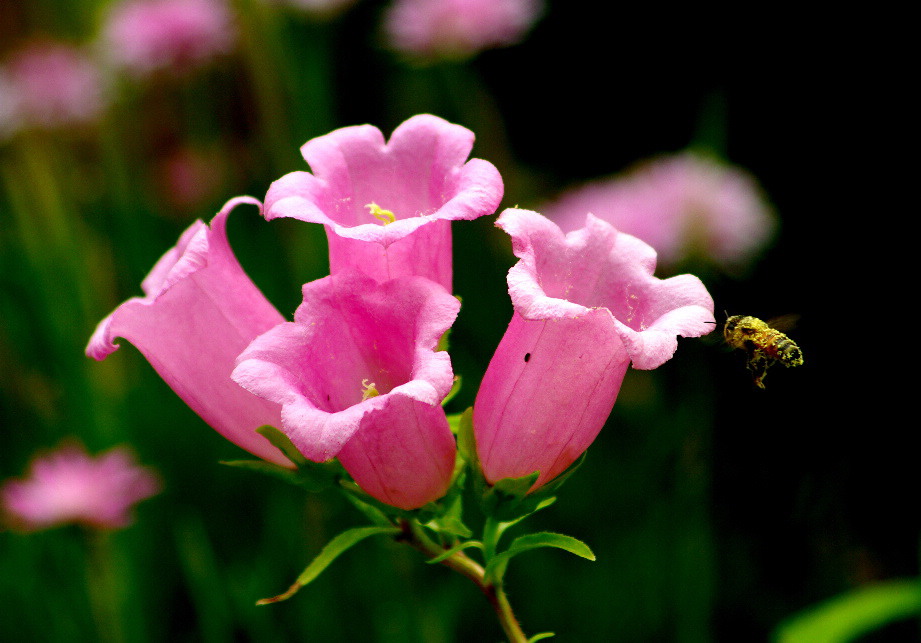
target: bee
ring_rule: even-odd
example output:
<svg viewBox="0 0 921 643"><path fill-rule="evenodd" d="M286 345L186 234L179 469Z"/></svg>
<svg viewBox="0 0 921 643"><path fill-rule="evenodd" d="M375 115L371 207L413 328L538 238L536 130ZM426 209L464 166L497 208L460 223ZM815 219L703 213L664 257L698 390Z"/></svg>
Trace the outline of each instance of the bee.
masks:
<svg viewBox="0 0 921 643"><path fill-rule="evenodd" d="M723 332L726 343L732 348L744 350L748 356L747 367L752 374L756 385L760 388L765 389L763 381L768 368L776 362L781 362L786 368L803 365L803 353L794 341L775 327L786 321L790 322L791 318L783 318L777 321L766 322L751 316L736 315L727 318Z"/></svg>

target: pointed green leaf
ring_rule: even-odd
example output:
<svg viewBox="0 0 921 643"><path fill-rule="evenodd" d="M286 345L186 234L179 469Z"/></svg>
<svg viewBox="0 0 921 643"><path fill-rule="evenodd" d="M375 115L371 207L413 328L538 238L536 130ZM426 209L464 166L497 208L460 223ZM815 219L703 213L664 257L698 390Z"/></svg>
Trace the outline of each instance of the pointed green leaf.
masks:
<svg viewBox="0 0 921 643"><path fill-rule="evenodd" d="M294 464L299 467L304 465L309 462L297 449L286 435L278 429L270 425L265 425L256 429L256 432L263 436L274 446L278 449Z"/></svg>
<svg viewBox="0 0 921 643"><path fill-rule="evenodd" d="M513 520L500 523L497 532L497 537L500 537L509 528L520 522L531 515L555 503L557 499L555 496L551 496L540 501L532 511L521 516Z"/></svg>
<svg viewBox="0 0 921 643"><path fill-rule="evenodd" d="M482 550L483 548L483 543L476 541L466 541L456 545L433 558L425 561L426 563L431 564L439 563L448 558L457 552L467 548L476 547Z"/></svg>
<svg viewBox="0 0 921 643"><path fill-rule="evenodd" d="M353 528L341 533L328 543L317 556L304 570L292 586L282 594L257 601L257 606L286 600L292 596L300 589L316 578L341 554L359 542L371 536L383 534L394 535L401 533L400 529L393 527L374 526Z"/></svg>
<svg viewBox="0 0 921 643"><path fill-rule="evenodd" d="M393 526L391 520L379 509L366 503L349 493L342 493L346 500L352 505L375 525L382 526Z"/></svg>
<svg viewBox="0 0 921 643"><path fill-rule="evenodd" d="M448 404L457 394L460 390L462 382L462 379L460 375L455 375L452 385L452 387L445 398L442 400L441 405L444 406ZM449 423L450 426L450 420Z"/></svg>
<svg viewBox="0 0 921 643"><path fill-rule="evenodd" d="M533 494L541 497L554 495L557 491L573 474L583 463L587 455L587 450L560 474L550 481L542 486Z"/></svg>
<svg viewBox="0 0 921 643"><path fill-rule="evenodd" d="M434 531L448 536L468 538L472 535L472 531L464 524L460 518L449 514L446 514L430 521L425 525Z"/></svg>
<svg viewBox="0 0 921 643"><path fill-rule="evenodd" d="M508 564L512 557L529 550L545 547L552 547L564 550L586 559L594 561L596 556L587 545L578 539L561 534L550 532L539 532L518 537L513 541L508 550L503 551L490 560L486 568L486 577L494 582L501 582Z"/></svg>
<svg viewBox="0 0 921 643"><path fill-rule="evenodd" d="M528 639L528 643L535 643L538 641L543 640L549 638L555 637L555 632L546 632L540 633L535 635Z"/></svg>
<svg viewBox="0 0 921 643"><path fill-rule="evenodd" d="M456 418L456 429L459 453L472 467L476 471L480 470L476 452L472 418L473 416L473 407L468 407L464 412L458 415L450 416Z"/></svg>
<svg viewBox="0 0 921 643"><path fill-rule="evenodd" d="M220 464L268 475L292 484L301 486L301 480L297 470L290 469L261 460L235 460L231 461L219 461Z"/></svg>
<svg viewBox="0 0 921 643"><path fill-rule="evenodd" d="M832 598L789 618L778 627L774 637L775 643L843 643L855 640L860 636L896 620L918 615L921 610L921 580L889 581L851 591Z"/></svg>

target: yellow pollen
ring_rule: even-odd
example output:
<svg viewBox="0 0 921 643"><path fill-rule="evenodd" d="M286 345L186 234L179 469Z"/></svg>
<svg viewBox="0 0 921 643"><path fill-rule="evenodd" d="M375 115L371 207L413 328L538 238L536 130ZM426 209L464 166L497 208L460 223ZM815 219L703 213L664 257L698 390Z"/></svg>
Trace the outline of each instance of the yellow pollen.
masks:
<svg viewBox="0 0 921 643"><path fill-rule="evenodd" d="M365 206L369 211L371 215L379 219L385 225L395 222L396 218L393 212L388 210L383 209L375 203L372 202Z"/></svg>
<svg viewBox="0 0 921 643"><path fill-rule="evenodd" d="M362 395L362 402L370 398L380 395L375 386L375 383L371 382L364 378L362 381L363 390Z"/></svg>

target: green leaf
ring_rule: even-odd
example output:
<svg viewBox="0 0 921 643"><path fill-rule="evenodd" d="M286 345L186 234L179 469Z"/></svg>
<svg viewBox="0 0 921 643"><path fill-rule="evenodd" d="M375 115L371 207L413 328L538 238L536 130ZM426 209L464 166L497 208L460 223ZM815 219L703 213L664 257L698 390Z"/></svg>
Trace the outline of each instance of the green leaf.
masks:
<svg viewBox="0 0 921 643"><path fill-rule="evenodd" d="M234 460L232 461L220 461L220 464L268 475L295 485L301 486L302 482L298 471L294 469L290 469L261 460Z"/></svg>
<svg viewBox="0 0 921 643"><path fill-rule="evenodd" d="M286 600L292 596L301 588L308 584L316 578L341 554L359 542L371 536L383 534L394 536L402 532L395 527L372 526L353 528L341 533L328 543L313 561L308 565L290 588L282 594L257 601L257 606Z"/></svg>
<svg viewBox="0 0 921 643"><path fill-rule="evenodd" d="M455 375L453 380L452 387L445 398L442 400L441 405L444 406L448 404L457 394L460 390L462 382L462 379L460 375ZM449 424L450 426L450 419Z"/></svg>
<svg viewBox="0 0 921 643"><path fill-rule="evenodd" d="M377 508L368 504L348 492L342 494L346 499L350 503L372 523L379 526L391 526L394 525L384 512Z"/></svg>
<svg viewBox="0 0 921 643"><path fill-rule="evenodd" d="M578 539L561 534L550 532L539 532L518 537L513 541L508 549L498 554L490 560L485 569L487 579L497 583L501 582L508 564L512 557L524 552L543 547L552 547L564 550L591 561L595 561L595 555L587 545Z"/></svg>
<svg viewBox="0 0 921 643"><path fill-rule="evenodd" d="M265 425L256 429L256 432L263 436L274 446L278 449L294 464L299 467L306 465L309 461L304 457L285 434L278 429L270 425Z"/></svg>
<svg viewBox="0 0 921 643"><path fill-rule="evenodd" d="M555 637L555 632L543 632L545 633L540 633L533 636L528 639L528 643L535 643L541 640L553 637Z"/></svg>
<svg viewBox="0 0 921 643"><path fill-rule="evenodd" d="M476 472L480 471L479 463L476 452L475 441L472 418L473 418L473 407L468 407L464 412L458 415L448 416L456 418L456 430L458 445L458 451L462 458L469 463Z"/></svg>
<svg viewBox="0 0 921 643"><path fill-rule="evenodd" d="M784 621L775 632L774 639L776 643L842 643L855 640L859 636L899 619L918 615L921 610L921 580L889 581L847 592L816 605Z"/></svg>
<svg viewBox="0 0 921 643"><path fill-rule="evenodd" d="M476 547L482 550L484 546L480 541L466 541L456 545L433 558L426 560L425 563L432 564L439 563L448 558L457 552L467 548Z"/></svg>
<svg viewBox="0 0 921 643"><path fill-rule="evenodd" d="M537 490L534 495L538 495L544 497L555 494L560 487L565 483L582 464L587 456L587 451L586 451L576 460L560 474Z"/></svg>
<svg viewBox="0 0 921 643"><path fill-rule="evenodd" d="M485 514L502 522L514 521L535 511L538 504L543 500L539 497L526 495L541 473L536 471L531 474L517 478L504 478L498 481L492 487L487 487L482 496L482 507Z"/></svg>
<svg viewBox="0 0 921 643"><path fill-rule="evenodd" d="M233 461L220 461L225 465L265 474L306 489L312 492L318 492L332 487L339 478L346 475L344 470L336 460L323 463L316 463L306 460L295 469L285 467L260 460L235 460Z"/></svg>
<svg viewBox="0 0 921 643"><path fill-rule="evenodd" d="M509 528L520 522L534 513L550 506L555 503L557 499L555 496L551 496L540 501L532 511L521 516L513 520L500 523L497 532L497 538L499 537Z"/></svg>

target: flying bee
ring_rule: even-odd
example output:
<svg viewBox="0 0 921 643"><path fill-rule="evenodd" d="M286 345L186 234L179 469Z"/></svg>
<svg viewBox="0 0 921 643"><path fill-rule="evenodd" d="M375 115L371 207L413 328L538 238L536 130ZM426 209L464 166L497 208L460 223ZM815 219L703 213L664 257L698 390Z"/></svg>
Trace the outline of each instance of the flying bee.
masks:
<svg viewBox="0 0 921 643"><path fill-rule="evenodd" d="M723 332L726 343L732 348L744 350L748 356L747 367L754 377L754 383L760 388L765 389L763 381L768 368L776 362L780 362L788 368L803 365L803 358L801 350L789 337L775 327L784 323L792 323L792 317L780 318L776 321L766 322L751 316L736 315L727 318Z"/></svg>

